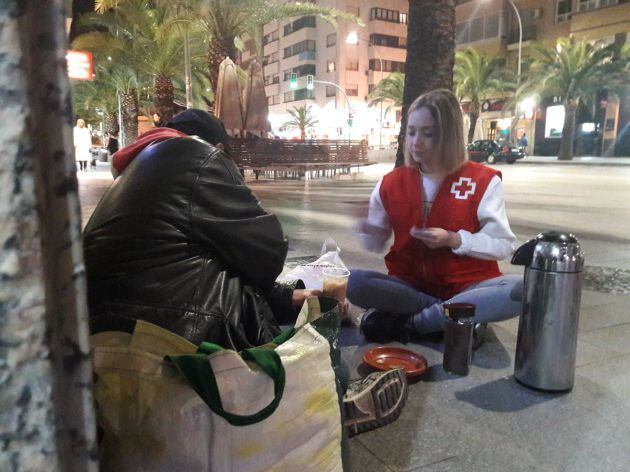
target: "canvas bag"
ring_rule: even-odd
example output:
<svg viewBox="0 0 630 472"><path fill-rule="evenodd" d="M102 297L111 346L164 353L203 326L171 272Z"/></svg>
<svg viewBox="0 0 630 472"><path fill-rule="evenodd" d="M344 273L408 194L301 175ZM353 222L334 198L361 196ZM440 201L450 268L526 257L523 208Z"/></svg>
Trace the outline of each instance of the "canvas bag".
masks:
<svg viewBox="0 0 630 472"><path fill-rule="evenodd" d="M239 354L210 345L202 346L202 352L182 338L149 323L138 321L133 334L118 332L100 333L92 336L101 469L121 471L265 471L269 470L332 471L342 470L340 449L341 437L340 413L328 341L309 323L296 330L289 339L277 338L278 345L271 344ZM175 364L164 359L165 354L172 360L203 357L216 382L219 401L213 400L215 412L181 374ZM317 298L305 303L301 319L312 319ZM284 386L269 364L275 356L284 374Z"/></svg>

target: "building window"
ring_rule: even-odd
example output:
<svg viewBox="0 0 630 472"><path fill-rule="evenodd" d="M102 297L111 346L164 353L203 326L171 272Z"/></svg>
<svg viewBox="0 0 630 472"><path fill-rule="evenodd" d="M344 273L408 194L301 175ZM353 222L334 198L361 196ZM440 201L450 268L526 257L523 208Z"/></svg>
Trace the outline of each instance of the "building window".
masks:
<svg viewBox="0 0 630 472"><path fill-rule="evenodd" d="M327 35L326 42L326 46L329 47L334 46L336 43L337 35L336 33L332 33L332 34Z"/></svg>
<svg viewBox="0 0 630 472"><path fill-rule="evenodd" d="M381 8L372 8L370 11L370 20L378 20L392 22L396 23L407 24L407 13L398 11Z"/></svg>
<svg viewBox="0 0 630 472"><path fill-rule="evenodd" d="M335 62L331 60L330 60L328 61L327 62L327 72L331 72L335 71Z"/></svg>
<svg viewBox="0 0 630 472"><path fill-rule="evenodd" d="M293 22L288 24L284 26L283 32L283 36L286 36L291 33L307 27L316 28L316 20L315 16L307 16L298 19Z"/></svg>
<svg viewBox="0 0 630 472"><path fill-rule="evenodd" d="M499 12L486 15L462 22L456 24L456 44L462 44L477 41L492 39L498 37L501 29L501 18Z"/></svg>
<svg viewBox="0 0 630 472"><path fill-rule="evenodd" d="M368 94L371 94L374 90L377 84L368 84Z"/></svg>
<svg viewBox="0 0 630 472"><path fill-rule="evenodd" d="M266 76L264 82L265 82L265 86L267 85L278 84L279 82L279 74L274 74L272 75Z"/></svg>
<svg viewBox="0 0 630 472"><path fill-rule="evenodd" d="M309 99L314 99L314 91L304 88L284 93L284 103L300 100Z"/></svg>
<svg viewBox="0 0 630 472"><path fill-rule="evenodd" d="M376 46L382 46L396 48L402 48L406 47L406 38L402 38L395 36L380 34L371 34L369 38L370 43Z"/></svg>
<svg viewBox="0 0 630 472"><path fill-rule="evenodd" d="M275 30L263 36L263 46L273 41L278 40L279 36L279 34L278 30Z"/></svg>
<svg viewBox="0 0 630 472"><path fill-rule="evenodd" d="M305 40L291 46L284 48L284 54L283 58L287 58L305 52L316 52L316 44L315 40ZM306 59L311 59L310 55L307 55Z"/></svg>
<svg viewBox="0 0 630 472"><path fill-rule="evenodd" d="M358 59L348 59L346 66L346 70L351 71L358 71L359 69L359 64Z"/></svg>
<svg viewBox="0 0 630 472"><path fill-rule="evenodd" d="M405 63L401 62L386 60L382 60L383 72L400 72L404 73L405 69ZM380 72L381 62L377 59L370 59L369 64L369 70L376 71Z"/></svg>
<svg viewBox="0 0 630 472"><path fill-rule="evenodd" d="M347 96L358 96L358 84L347 84L346 87L345 91Z"/></svg>
<svg viewBox="0 0 630 472"><path fill-rule="evenodd" d="M279 58L279 52L275 52L271 54L263 57L263 66L266 66L273 63L278 62Z"/></svg>
<svg viewBox="0 0 630 472"><path fill-rule="evenodd" d="M330 85L326 85L326 97L332 97L336 95L336 89L335 87Z"/></svg>
<svg viewBox="0 0 630 472"><path fill-rule="evenodd" d="M572 0L558 0L556 4L556 22L558 23L570 20L571 16L572 6Z"/></svg>
<svg viewBox="0 0 630 472"><path fill-rule="evenodd" d="M617 4L619 3L619 0L579 0L578 5L578 11L585 11L589 10Z"/></svg>
<svg viewBox="0 0 630 472"><path fill-rule="evenodd" d="M280 103L280 95L275 95L273 96L269 96L268 99L268 105L276 105Z"/></svg>
<svg viewBox="0 0 630 472"><path fill-rule="evenodd" d="M298 77L302 77L308 75L316 75L316 68L315 64L303 64L305 65L298 66L284 71L283 81L288 81L291 77L291 73L296 73Z"/></svg>

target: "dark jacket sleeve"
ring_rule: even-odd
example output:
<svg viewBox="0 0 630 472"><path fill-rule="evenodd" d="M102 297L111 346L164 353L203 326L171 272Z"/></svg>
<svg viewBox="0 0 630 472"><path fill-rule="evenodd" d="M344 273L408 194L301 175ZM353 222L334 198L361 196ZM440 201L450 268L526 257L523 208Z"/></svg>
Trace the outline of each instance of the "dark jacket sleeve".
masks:
<svg viewBox="0 0 630 472"><path fill-rule="evenodd" d="M266 298L273 312L277 322L280 325L294 324L300 311L294 309L292 303L293 291L297 289L304 289L305 286L301 279L296 281L286 282L276 282L273 287L266 296Z"/></svg>
<svg viewBox="0 0 630 472"><path fill-rule="evenodd" d="M278 219L265 211L245 183L233 162L222 151L215 151L207 158L200 168L196 181L193 185L190 202L192 237L222 259L228 267L264 293L271 290L275 280L282 270L288 246Z"/></svg>

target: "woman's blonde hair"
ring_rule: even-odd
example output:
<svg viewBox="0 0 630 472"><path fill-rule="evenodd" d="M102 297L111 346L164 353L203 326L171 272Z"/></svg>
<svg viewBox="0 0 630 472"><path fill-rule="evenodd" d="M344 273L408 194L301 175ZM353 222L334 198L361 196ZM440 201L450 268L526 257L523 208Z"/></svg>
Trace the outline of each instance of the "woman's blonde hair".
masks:
<svg viewBox="0 0 630 472"><path fill-rule="evenodd" d="M461 166L467 159L467 152L464 144L463 127L463 119L461 110L458 100L452 92L446 89L436 89L420 96L412 103L408 111L407 118L413 112L425 107L430 111L435 123L433 138L434 144L437 148L439 170L448 173L452 172ZM404 160L405 166L419 168L419 164L413 160L409 151L407 135L405 137Z"/></svg>

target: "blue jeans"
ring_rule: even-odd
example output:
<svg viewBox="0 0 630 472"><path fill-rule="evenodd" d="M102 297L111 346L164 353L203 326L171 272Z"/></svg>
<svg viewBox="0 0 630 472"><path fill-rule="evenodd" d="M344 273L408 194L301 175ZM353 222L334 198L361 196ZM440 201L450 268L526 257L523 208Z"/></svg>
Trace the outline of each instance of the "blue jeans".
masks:
<svg viewBox="0 0 630 472"><path fill-rule="evenodd" d="M410 284L395 277L371 270L356 269L351 271L346 297L355 305L365 308L375 308L381 311L398 314L413 315L413 326L417 334L424 334L442 331L444 322L443 303L471 303L476 306L475 319L479 322L493 322L506 320L520 315L522 308L523 286L523 277L519 275L506 275L483 281L468 287L448 300L442 300L422 292Z"/></svg>

